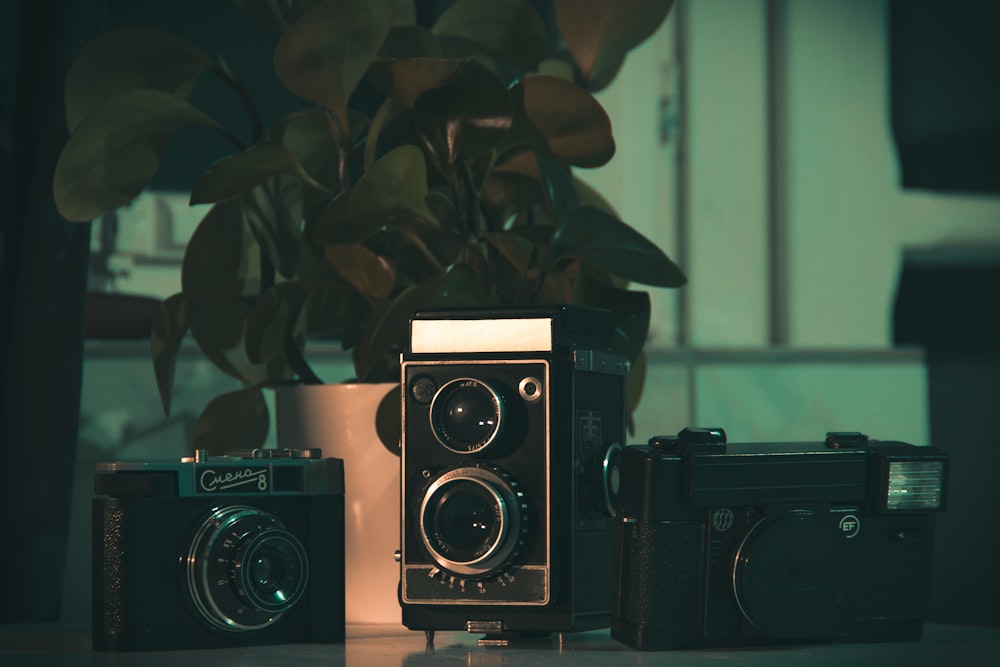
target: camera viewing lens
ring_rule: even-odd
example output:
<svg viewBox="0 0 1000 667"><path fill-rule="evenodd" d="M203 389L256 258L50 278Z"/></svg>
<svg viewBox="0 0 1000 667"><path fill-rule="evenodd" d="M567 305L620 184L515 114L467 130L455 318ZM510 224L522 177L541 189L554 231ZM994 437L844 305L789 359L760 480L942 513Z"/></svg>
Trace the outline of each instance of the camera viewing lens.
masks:
<svg viewBox="0 0 1000 667"><path fill-rule="evenodd" d="M274 516L250 506L232 506L216 510L199 528L183 561L188 590L195 607L203 619L216 628L236 632L261 629L273 623L296 604L302 596L308 583L308 559L304 548L297 538Z"/></svg>
<svg viewBox="0 0 1000 667"><path fill-rule="evenodd" d="M424 494L419 516L421 537L432 559L441 567L453 573L464 576L485 576L505 565L516 550L521 540L523 521L520 494L503 474L490 467L470 466L450 470L433 480Z"/></svg>
<svg viewBox="0 0 1000 667"><path fill-rule="evenodd" d="M435 396L431 404L430 415L432 430L441 444L453 452L466 454L480 452L494 442L500 433L503 411L503 403L499 394L485 382L469 378L459 378L444 385Z"/></svg>

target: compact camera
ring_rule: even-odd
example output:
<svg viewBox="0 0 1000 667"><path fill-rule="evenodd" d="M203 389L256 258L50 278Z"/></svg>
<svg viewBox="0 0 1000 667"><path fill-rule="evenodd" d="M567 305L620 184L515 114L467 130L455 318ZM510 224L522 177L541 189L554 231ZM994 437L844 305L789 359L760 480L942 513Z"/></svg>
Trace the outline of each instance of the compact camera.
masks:
<svg viewBox="0 0 1000 667"><path fill-rule="evenodd" d="M640 650L825 641L895 641L920 639L928 609L935 513L944 508L948 460L940 448L871 440L859 433L830 433L822 443L727 444L723 429L685 429L676 436L652 438L648 446L627 446L622 465L622 511L617 537L612 638Z"/></svg>
<svg viewBox="0 0 1000 667"><path fill-rule="evenodd" d="M493 636L539 634L607 627L610 620L614 509L617 503L620 456L625 432L627 359L611 350L612 314L603 310L565 305L512 309L457 309L420 312L411 320L409 346L402 359L403 415L401 475L401 600L403 624L413 630L461 630Z"/></svg>
<svg viewBox="0 0 1000 667"><path fill-rule="evenodd" d="M344 640L344 532L343 461L321 457L320 450L284 450L248 450L210 457L204 452L179 462L118 462L97 464L93 510L93 649L99 651L135 651L225 647L280 643L339 642Z"/></svg>

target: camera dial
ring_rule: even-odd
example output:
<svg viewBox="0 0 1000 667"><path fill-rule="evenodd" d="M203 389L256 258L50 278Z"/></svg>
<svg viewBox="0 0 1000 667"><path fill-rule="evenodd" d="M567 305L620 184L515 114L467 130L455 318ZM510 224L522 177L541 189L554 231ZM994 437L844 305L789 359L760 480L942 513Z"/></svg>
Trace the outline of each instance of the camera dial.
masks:
<svg viewBox="0 0 1000 667"><path fill-rule="evenodd" d="M442 386L431 401L430 416L432 431L440 444L452 452L460 454L474 454L482 451L498 440L502 430L504 418L504 403L500 393L484 381L472 378L457 378Z"/></svg>
<svg viewBox="0 0 1000 667"><path fill-rule="evenodd" d="M199 527L183 562L189 593L196 609L203 619L216 628L236 632L261 629L271 624L297 603L305 590L308 580L308 560L304 549L298 539L275 517L254 507L237 505L215 510Z"/></svg>
<svg viewBox="0 0 1000 667"><path fill-rule="evenodd" d="M522 542L527 528L523 495L517 484L499 469L482 463L449 469L432 479L425 489L419 509L420 535L429 555L441 568L462 577L483 578L497 572L510 563Z"/></svg>

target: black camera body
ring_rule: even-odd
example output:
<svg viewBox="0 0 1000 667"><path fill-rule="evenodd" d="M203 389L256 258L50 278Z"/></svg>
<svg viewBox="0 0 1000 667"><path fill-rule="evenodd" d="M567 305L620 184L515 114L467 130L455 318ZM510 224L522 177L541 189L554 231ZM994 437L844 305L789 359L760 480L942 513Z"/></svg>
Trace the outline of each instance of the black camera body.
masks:
<svg viewBox="0 0 1000 667"><path fill-rule="evenodd" d="M545 306L515 309L448 309L418 313L411 322L410 344L402 359L403 415L401 470L402 525L400 598L403 624L413 630L463 630L492 636L551 633L607 627L610 619L614 512L617 502L620 454L625 433L627 359L611 350L612 316L608 311L574 306Z"/></svg>
<svg viewBox="0 0 1000 667"><path fill-rule="evenodd" d="M344 638L344 532L343 461L321 457L320 450L252 450L211 457L204 452L179 462L118 462L97 464L93 510L93 648L97 651L140 651L228 647L280 643L341 642Z"/></svg>
<svg viewBox="0 0 1000 667"><path fill-rule="evenodd" d="M919 640L928 609L935 513L944 508L948 461L940 448L870 440L860 433L830 433L824 442L727 444L723 429L685 429L677 436L652 438L648 446L629 446L623 455L621 520L616 535L615 598L611 629L612 637L633 648L645 650L786 643Z"/></svg>

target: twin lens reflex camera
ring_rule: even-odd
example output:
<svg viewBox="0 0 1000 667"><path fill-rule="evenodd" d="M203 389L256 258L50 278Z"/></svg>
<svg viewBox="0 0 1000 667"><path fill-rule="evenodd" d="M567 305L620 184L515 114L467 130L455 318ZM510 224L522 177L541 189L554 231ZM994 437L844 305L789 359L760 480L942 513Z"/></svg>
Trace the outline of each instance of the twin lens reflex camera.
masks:
<svg viewBox="0 0 1000 667"><path fill-rule="evenodd" d="M225 647L280 643L339 642L344 640L344 496L343 461L321 457L320 450L282 450L235 451L226 456L210 457L205 453L179 462L122 462L98 464L95 479L96 497L93 504L93 648L98 651L132 651Z"/></svg>
<svg viewBox="0 0 1000 667"><path fill-rule="evenodd" d="M617 501L619 466L625 428L627 359L611 350L612 316L608 311L568 305L519 309L457 309L419 312L411 322L409 347L402 357L403 414L401 486L402 517L400 598L403 624L412 630L463 630L496 638L607 627L610 619L614 512Z"/></svg>
<svg viewBox="0 0 1000 667"><path fill-rule="evenodd" d="M919 640L928 609L935 513L945 505L947 458L942 449L869 439L860 433L829 433L824 442L727 444L723 429L685 429L677 436L652 438L647 446L626 447L622 465L622 515L617 534L612 638L640 650L803 642Z"/></svg>

